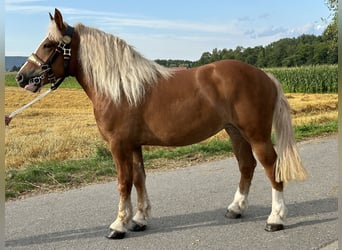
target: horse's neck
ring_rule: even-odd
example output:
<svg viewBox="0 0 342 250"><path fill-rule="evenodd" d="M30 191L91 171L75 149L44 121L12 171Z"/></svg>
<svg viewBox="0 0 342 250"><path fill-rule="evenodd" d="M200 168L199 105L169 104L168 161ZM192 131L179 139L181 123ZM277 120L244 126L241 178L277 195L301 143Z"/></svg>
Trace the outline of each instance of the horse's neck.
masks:
<svg viewBox="0 0 342 250"><path fill-rule="evenodd" d="M81 75L76 76L76 78L78 82L85 92L90 100L91 100L95 114L95 116L98 116L102 114L100 113L105 113L105 109L111 108L114 114L115 112L113 108L114 107L119 107L116 105L111 105L113 104L113 100L108 97L107 97L96 92L94 88L94 84L84 77L83 74L79 74ZM101 112L98 111L101 110Z"/></svg>
<svg viewBox="0 0 342 250"><path fill-rule="evenodd" d="M96 94L92 83L84 77L83 73L77 73L75 77L78 82L85 92L91 101L94 103L94 102L96 98Z"/></svg>

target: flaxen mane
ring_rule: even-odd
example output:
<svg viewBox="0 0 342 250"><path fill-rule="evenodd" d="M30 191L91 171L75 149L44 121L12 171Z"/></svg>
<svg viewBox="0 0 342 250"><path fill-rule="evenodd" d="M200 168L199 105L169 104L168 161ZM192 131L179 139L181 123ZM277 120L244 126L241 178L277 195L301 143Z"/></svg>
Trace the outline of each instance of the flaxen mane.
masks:
<svg viewBox="0 0 342 250"><path fill-rule="evenodd" d="M160 77L167 78L171 76L172 71L166 68L161 66L153 61L146 59L131 46L121 39L117 37L94 28L89 27L77 23L74 27L80 38L79 52L79 61L85 74L94 85L96 92L100 94L107 94L118 104L121 100L122 96L126 97L128 102L132 105L137 105L143 98L145 93L146 87L155 83ZM49 38L57 41L61 39L61 35L53 21L49 33Z"/></svg>

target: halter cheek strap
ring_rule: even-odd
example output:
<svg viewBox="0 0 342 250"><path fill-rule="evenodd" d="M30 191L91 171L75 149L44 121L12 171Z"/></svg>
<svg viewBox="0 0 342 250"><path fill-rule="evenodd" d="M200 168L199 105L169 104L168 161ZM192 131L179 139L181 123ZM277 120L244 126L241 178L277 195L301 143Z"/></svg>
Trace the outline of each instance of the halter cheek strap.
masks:
<svg viewBox="0 0 342 250"><path fill-rule="evenodd" d="M68 25L66 28L65 34L64 35L62 39L62 41L60 41L56 50L57 52L62 53L63 53L64 61L64 71L66 76L69 76L69 66L71 55L71 50L70 46L72 38L72 36L74 32L74 28Z"/></svg>
<svg viewBox="0 0 342 250"><path fill-rule="evenodd" d="M40 75L35 77L31 79L31 82L36 85L41 85L41 80L45 79L45 74L47 73L48 81L52 83L50 88L53 90L57 89L67 76L69 76L69 67L71 55L71 49L70 47L72 36L74 32L74 28L68 25L62 39L59 43L56 49L46 62L41 59L34 53L30 56L29 55L28 61L33 63L40 67L42 71ZM64 76L57 79L54 74L52 70L52 65L54 61L55 61L59 54L63 54L64 62Z"/></svg>
<svg viewBox="0 0 342 250"><path fill-rule="evenodd" d="M51 88L53 90L57 89L67 76L69 76L69 67L71 55L71 49L70 47L72 36L74 32L74 28L68 25L66 29L65 33L62 39L59 43L54 54L48 62L49 67L51 68L51 64L52 64L56 57L57 53L63 53L64 63L64 73L65 75L63 77L56 80L56 77L54 83L52 83ZM52 69L51 69L51 73L53 74Z"/></svg>

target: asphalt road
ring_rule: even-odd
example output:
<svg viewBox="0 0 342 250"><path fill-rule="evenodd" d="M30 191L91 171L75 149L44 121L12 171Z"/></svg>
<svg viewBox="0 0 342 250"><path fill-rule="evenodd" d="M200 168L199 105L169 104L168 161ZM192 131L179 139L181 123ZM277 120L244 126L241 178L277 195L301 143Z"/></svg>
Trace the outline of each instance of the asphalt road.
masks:
<svg viewBox="0 0 342 250"><path fill-rule="evenodd" d="M172 170L148 173L147 186L152 204L152 216L146 232L130 232L125 239L117 241L109 240L104 237L108 231L108 227L116 216L118 197L116 182L88 186L80 189L43 195L6 203L6 249L159 249L281 249L319 249L337 240L337 209L338 169L337 136L301 143L299 145L303 161L311 177L307 181L290 183L285 190L286 203L289 210L287 224L283 231L271 233L264 231L265 222L271 210L271 187L259 163L256 170L249 198L249 209L242 219L230 220L225 218L226 207L232 200L237 187L239 172L234 158L207 163L197 166ZM135 204L135 192L132 198Z"/></svg>

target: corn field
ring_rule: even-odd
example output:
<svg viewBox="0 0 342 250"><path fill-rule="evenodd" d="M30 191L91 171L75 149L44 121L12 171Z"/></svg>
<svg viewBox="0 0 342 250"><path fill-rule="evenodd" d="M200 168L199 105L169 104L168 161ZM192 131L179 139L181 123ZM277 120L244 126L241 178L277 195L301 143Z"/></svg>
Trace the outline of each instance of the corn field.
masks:
<svg viewBox="0 0 342 250"><path fill-rule="evenodd" d="M319 65L317 66L309 66L286 68L268 68L263 70L271 73L282 83L284 91L290 93L338 93L338 69L337 65Z"/></svg>

